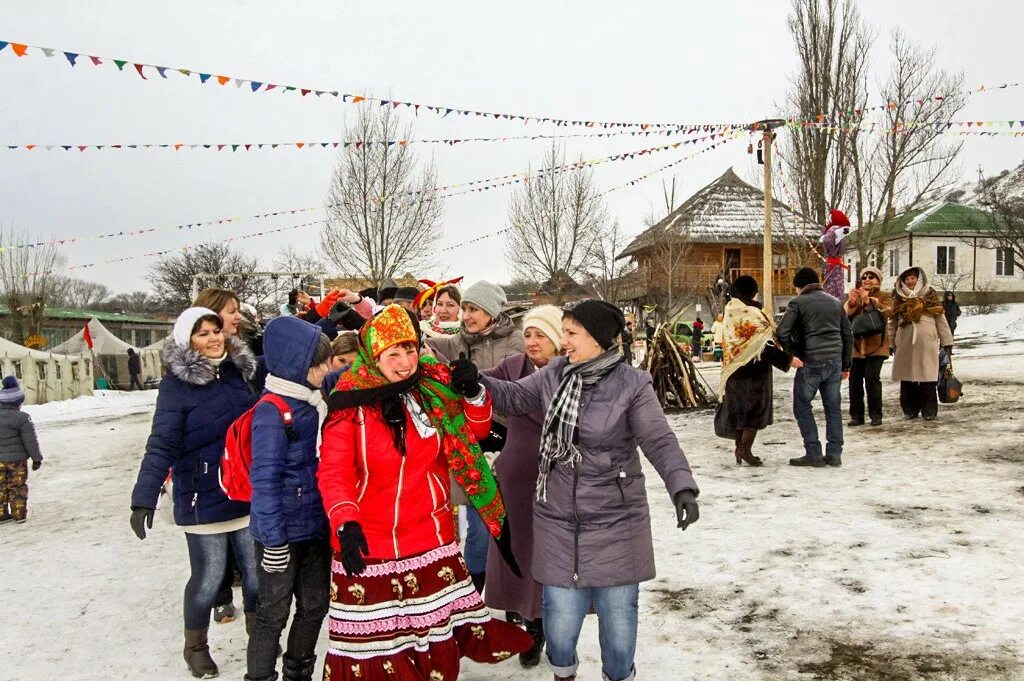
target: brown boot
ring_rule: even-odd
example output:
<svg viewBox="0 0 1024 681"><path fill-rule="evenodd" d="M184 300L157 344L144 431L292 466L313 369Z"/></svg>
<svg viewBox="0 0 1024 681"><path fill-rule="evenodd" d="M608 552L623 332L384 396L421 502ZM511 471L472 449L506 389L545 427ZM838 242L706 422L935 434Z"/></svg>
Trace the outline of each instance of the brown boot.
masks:
<svg viewBox="0 0 1024 681"><path fill-rule="evenodd" d="M757 429L745 428L738 432L736 450L735 454L737 463L744 462L751 466L761 466L763 463L762 459L752 454L752 446L757 434Z"/></svg>
<svg viewBox="0 0 1024 681"><path fill-rule="evenodd" d="M195 678L216 678L219 674L218 668L210 656L207 635L208 629L192 630L185 629L185 644L183 656L190 671Z"/></svg>

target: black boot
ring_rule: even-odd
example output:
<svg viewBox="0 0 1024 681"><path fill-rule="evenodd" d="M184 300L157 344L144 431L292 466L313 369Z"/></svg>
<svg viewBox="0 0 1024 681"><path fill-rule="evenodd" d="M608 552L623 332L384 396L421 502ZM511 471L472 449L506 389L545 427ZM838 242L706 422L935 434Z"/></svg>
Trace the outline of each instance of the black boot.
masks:
<svg viewBox="0 0 1024 681"><path fill-rule="evenodd" d="M207 635L208 629L194 630L186 630L183 657L193 677L202 679L213 678L219 676L219 669L210 656Z"/></svg>
<svg viewBox="0 0 1024 681"><path fill-rule="evenodd" d="M542 618L532 620L525 620L525 630L530 635L533 640L532 646L526 651L519 654L519 660L523 668L532 668L539 664L545 644Z"/></svg>
<svg viewBox="0 0 1024 681"><path fill-rule="evenodd" d="M291 658L288 654L284 654L283 661L283 681L311 681L316 663L316 656L314 655L298 660Z"/></svg>
<svg viewBox="0 0 1024 681"><path fill-rule="evenodd" d="M471 573L471 578L474 586L478 592L478 593L482 594L484 589L485 581L486 577L486 573Z"/></svg>

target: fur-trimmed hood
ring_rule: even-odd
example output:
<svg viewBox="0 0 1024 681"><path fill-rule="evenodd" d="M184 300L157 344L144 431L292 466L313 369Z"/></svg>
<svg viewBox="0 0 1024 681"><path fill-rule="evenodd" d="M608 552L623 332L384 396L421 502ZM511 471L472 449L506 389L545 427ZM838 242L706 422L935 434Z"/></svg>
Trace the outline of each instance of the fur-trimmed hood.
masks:
<svg viewBox="0 0 1024 681"><path fill-rule="evenodd" d="M218 377L218 367L212 362L190 347L182 347L172 340L165 344L162 354L162 362L171 374L186 384L201 386L213 382ZM257 370L257 359L243 341L233 336L225 336L228 355L225 361L230 360L238 369L247 381L253 378Z"/></svg>

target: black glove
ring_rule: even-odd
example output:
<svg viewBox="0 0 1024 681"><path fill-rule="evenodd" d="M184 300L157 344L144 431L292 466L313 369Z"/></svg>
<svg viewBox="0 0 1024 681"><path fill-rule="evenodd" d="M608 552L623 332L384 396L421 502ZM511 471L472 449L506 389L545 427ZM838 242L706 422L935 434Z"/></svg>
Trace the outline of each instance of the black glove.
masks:
<svg viewBox="0 0 1024 681"><path fill-rule="evenodd" d="M146 528L152 529L154 514L154 509L142 507L133 507L130 522L132 529L141 541L146 538Z"/></svg>
<svg viewBox="0 0 1024 681"><path fill-rule="evenodd" d="M695 523L699 518L699 510L695 495L691 490L683 490L676 495L674 499L677 515L677 527L684 531L691 524Z"/></svg>
<svg viewBox="0 0 1024 681"><path fill-rule="evenodd" d="M359 523L355 521L348 521L337 531L340 545L341 561L347 575L352 576L360 574L365 570L366 564L363 556L368 556L369 552L367 542Z"/></svg>
<svg viewBox="0 0 1024 681"><path fill-rule="evenodd" d="M474 363L470 360L466 358L465 353L460 353L459 359L450 363L451 377L451 385L454 390L464 396L472 398L479 395L481 388L479 371Z"/></svg>
<svg viewBox="0 0 1024 681"><path fill-rule="evenodd" d="M40 469L42 465L42 460L33 460L32 465L32 471L36 471Z"/></svg>

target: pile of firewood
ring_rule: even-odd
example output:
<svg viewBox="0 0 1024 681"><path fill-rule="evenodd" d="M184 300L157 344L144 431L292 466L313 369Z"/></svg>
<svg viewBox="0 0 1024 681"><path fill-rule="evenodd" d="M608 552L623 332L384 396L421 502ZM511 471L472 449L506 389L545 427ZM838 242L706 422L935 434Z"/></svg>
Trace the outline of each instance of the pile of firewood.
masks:
<svg viewBox="0 0 1024 681"><path fill-rule="evenodd" d="M685 409L710 407L716 404L717 400L713 392L698 372L691 358L679 345L671 333L669 324L660 324L650 342L650 346L640 368L651 372L655 391L663 408L680 408Z"/></svg>

